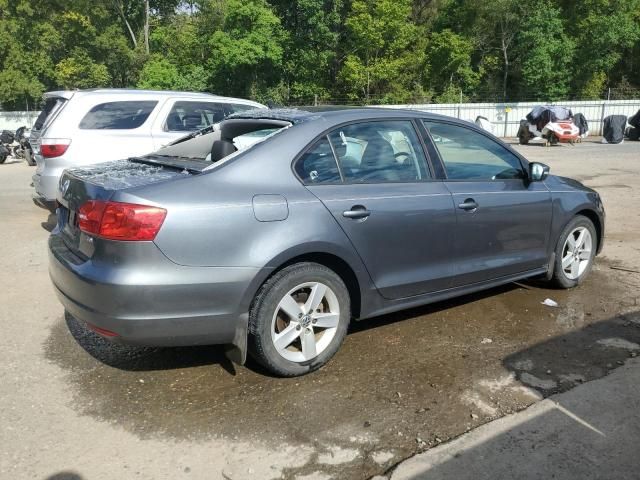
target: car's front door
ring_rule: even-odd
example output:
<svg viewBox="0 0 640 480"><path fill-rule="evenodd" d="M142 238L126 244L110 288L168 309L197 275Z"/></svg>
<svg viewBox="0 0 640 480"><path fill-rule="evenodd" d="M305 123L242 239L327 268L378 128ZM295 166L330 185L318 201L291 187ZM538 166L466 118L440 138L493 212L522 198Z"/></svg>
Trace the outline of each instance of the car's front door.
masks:
<svg viewBox="0 0 640 480"><path fill-rule="evenodd" d="M470 128L447 122L425 121L425 125L440 156L447 176L445 184L452 194L458 219L455 237L455 260L457 273L454 282L455 287L517 274L548 265L548 251L552 211L551 194L543 182L530 182L523 164L517 156L491 137Z"/></svg>
<svg viewBox="0 0 640 480"><path fill-rule="evenodd" d="M441 181L433 180L423 149L413 123L407 120L360 122L339 127L307 151L296 164L296 171L309 190L320 199L346 234L362 259L380 293L386 298L395 299L446 289L451 285L453 271L450 261L451 250L456 219L450 194Z"/></svg>

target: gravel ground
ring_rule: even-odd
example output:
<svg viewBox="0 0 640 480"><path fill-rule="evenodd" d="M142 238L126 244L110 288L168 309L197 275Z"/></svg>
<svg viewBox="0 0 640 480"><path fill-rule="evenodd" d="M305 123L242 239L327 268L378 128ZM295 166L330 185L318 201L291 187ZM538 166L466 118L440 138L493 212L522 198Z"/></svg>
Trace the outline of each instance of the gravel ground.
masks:
<svg viewBox="0 0 640 480"><path fill-rule="evenodd" d="M547 290L537 283L513 284L463 298L355 324L339 354L325 369L301 379L273 379L252 362L243 368L227 363L220 348L144 349L110 345L65 315L53 292L47 273L46 238L54 220L31 203L29 181L34 170L23 163L0 164L0 235L1 255L0 350L0 478L132 478L177 479L334 478L363 479L386 472L401 460L501 416L522 409L544 397L603 376L623 363L630 355L620 342L640 343L640 240L640 212L631 207L640 198L640 142L613 146L587 142L574 147L517 147L530 159L550 164L554 173L574 177L599 190L608 214L605 249L587 283L572 291ZM559 303L558 309L541 305L547 297Z"/></svg>

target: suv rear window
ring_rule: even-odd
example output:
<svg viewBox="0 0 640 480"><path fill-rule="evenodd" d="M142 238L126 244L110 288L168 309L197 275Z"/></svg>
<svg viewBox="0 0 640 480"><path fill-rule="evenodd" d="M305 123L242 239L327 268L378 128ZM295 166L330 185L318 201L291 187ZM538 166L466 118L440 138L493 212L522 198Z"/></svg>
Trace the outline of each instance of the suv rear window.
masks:
<svg viewBox="0 0 640 480"><path fill-rule="evenodd" d="M120 129L122 130L138 128L145 122L157 104L157 101L120 101L99 104L93 107L85 116L81 121L79 125L79 129Z"/></svg>
<svg viewBox="0 0 640 480"><path fill-rule="evenodd" d="M42 110L38 116L34 124L32 130L37 131L42 130L43 127L50 115L59 110L62 105L68 101L62 97L52 97L46 99Z"/></svg>

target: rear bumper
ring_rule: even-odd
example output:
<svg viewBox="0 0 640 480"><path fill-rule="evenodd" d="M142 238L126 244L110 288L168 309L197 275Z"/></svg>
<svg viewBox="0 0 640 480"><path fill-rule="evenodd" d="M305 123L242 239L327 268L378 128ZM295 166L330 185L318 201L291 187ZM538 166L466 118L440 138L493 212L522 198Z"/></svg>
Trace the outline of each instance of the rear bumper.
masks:
<svg viewBox="0 0 640 480"><path fill-rule="evenodd" d="M238 332L246 331L246 312L240 311L243 298L259 270L255 268L185 267L172 263L162 255L154 244L142 241L149 252L155 252L146 267L133 265L134 259L127 268L117 261L108 264L79 259L68 249L58 234L54 233L49 240L49 270L58 298L69 313L76 318L100 329L114 333L118 336L108 338L123 343L154 346L175 346L236 343Z"/></svg>
<svg viewBox="0 0 640 480"><path fill-rule="evenodd" d="M32 199L35 205L41 208L48 210L53 213L55 212L56 208L56 204L55 200L51 201L44 198L35 193L32 195Z"/></svg>
<svg viewBox="0 0 640 480"><path fill-rule="evenodd" d="M52 175L45 174L45 172L39 173L38 172L32 176L33 185L35 190L35 197L42 199L45 202L54 202L57 195L59 181L62 170Z"/></svg>

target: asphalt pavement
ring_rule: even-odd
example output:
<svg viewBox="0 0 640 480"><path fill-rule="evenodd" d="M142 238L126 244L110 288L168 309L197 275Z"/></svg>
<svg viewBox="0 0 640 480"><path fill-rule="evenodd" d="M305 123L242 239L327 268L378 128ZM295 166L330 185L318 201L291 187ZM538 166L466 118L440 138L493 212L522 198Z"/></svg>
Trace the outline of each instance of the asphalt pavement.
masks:
<svg viewBox="0 0 640 480"><path fill-rule="evenodd" d="M55 297L47 272L46 240L55 220L30 202L30 178L35 169L13 161L0 167L0 478L29 479L73 478L86 480L120 478L161 479L365 479L377 475L402 475L398 463L417 454L437 451L504 418L513 419L535 408L538 436L516 423L505 429L522 432L522 444L552 445L553 435L545 436L544 425L564 422L585 443L593 442L593 450L580 449L596 457L599 446L612 442L603 452L619 451L618 462L609 459L611 478L626 478L633 461L631 440L640 438L628 408L602 402L602 408L611 410L607 417L583 409L579 403L561 403L567 411L606 435L606 440L562 410L546 407L558 395L575 395L622 375L617 385L637 381L638 366L628 345L640 343L640 211L632 207L640 201L640 142L611 146L589 142L573 147L519 147L528 158L551 164L552 172L577 178L601 191L607 211L606 245L588 282L573 291L558 291L533 282L513 284L462 298L354 324L337 357L323 369L304 378L274 379L252 362L242 367L228 363L220 347L157 349L115 346L101 339L65 313ZM635 393L611 387L612 401L627 402ZM500 432L482 445L503 445ZM438 471L444 471L456 462L438 461ZM559 303L557 309L541 304L548 297ZM476 442L472 452L489 454ZM508 469L491 478L509 478ZM567 456L578 454L567 448Z"/></svg>

